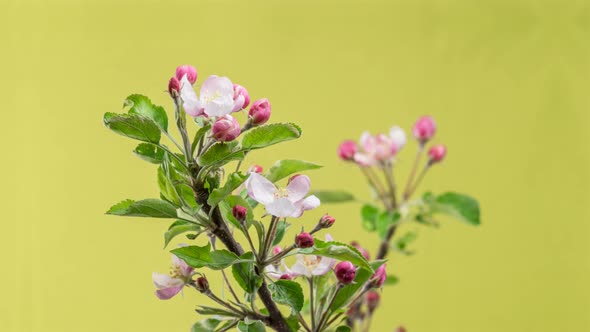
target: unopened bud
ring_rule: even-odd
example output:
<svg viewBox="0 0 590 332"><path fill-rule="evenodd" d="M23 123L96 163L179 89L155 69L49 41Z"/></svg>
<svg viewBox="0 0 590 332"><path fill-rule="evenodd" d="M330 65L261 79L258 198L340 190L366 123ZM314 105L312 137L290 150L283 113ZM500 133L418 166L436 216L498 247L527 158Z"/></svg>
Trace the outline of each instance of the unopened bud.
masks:
<svg viewBox="0 0 590 332"><path fill-rule="evenodd" d="M318 226L321 228L330 228L335 222L336 221L334 217L331 216L326 214L326 215L323 216L318 223Z"/></svg>
<svg viewBox="0 0 590 332"><path fill-rule="evenodd" d="M369 284L370 286L374 288L378 288L382 287L385 282L387 277L385 263L378 268L370 279Z"/></svg>
<svg viewBox="0 0 590 332"><path fill-rule="evenodd" d="M407 332L407 330L402 326L401 326L397 328L396 331L397 332Z"/></svg>
<svg viewBox="0 0 590 332"><path fill-rule="evenodd" d="M212 134L214 138L218 141L223 142L227 142L231 141L235 139L240 135L241 131L240 125L237 120L233 117L229 115L225 115L225 116L218 118L216 122L212 125Z"/></svg>
<svg viewBox="0 0 590 332"><path fill-rule="evenodd" d="M287 274L282 274L284 275L281 275L279 279L284 280L291 280L293 279L291 275Z"/></svg>
<svg viewBox="0 0 590 332"><path fill-rule="evenodd" d="M232 111L232 112L236 112L241 110L247 107L250 103L250 99L249 95L247 91L243 86L236 84L233 85L234 94L233 98L234 104Z"/></svg>
<svg viewBox="0 0 590 332"><path fill-rule="evenodd" d="M246 219L247 213L247 208L243 206L239 205L235 205L232 209L232 214L237 221L242 222Z"/></svg>
<svg viewBox="0 0 590 332"><path fill-rule="evenodd" d="M284 250L279 246L275 246L273 249L273 254L276 255L282 252Z"/></svg>
<svg viewBox="0 0 590 332"><path fill-rule="evenodd" d="M207 279L203 276L196 279L195 284L196 289L202 293L204 293L208 291L209 289L209 284Z"/></svg>
<svg viewBox="0 0 590 332"><path fill-rule="evenodd" d="M185 75L186 75L187 79L191 84L195 84L195 83L197 79L197 73L196 69L192 66L188 65L182 65L177 67L176 72L176 79L180 82Z"/></svg>
<svg viewBox="0 0 590 332"><path fill-rule="evenodd" d="M430 159L430 163L436 163L441 161L445 158L446 154L446 147L443 145L435 145L430 148L428 152Z"/></svg>
<svg viewBox="0 0 590 332"><path fill-rule="evenodd" d="M416 139L422 143L424 143L431 139L434 135L436 130L436 125L433 119L429 116L424 116L419 118L415 124L413 128L413 134Z"/></svg>
<svg viewBox="0 0 590 332"><path fill-rule="evenodd" d="M380 300L380 296L377 292L373 291L369 291L366 296L366 299L367 307L370 313L371 313L378 307Z"/></svg>
<svg viewBox="0 0 590 332"><path fill-rule="evenodd" d="M357 150L357 143L351 140L347 140L343 142L339 146L338 150L338 154L341 159L346 161L350 161L354 160L354 156Z"/></svg>
<svg viewBox="0 0 590 332"><path fill-rule="evenodd" d="M248 173L255 173L259 174L263 172L263 167L259 165L253 165L249 168Z"/></svg>
<svg viewBox="0 0 590 332"><path fill-rule="evenodd" d="M298 248L309 248L313 246L315 241L314 240L313 236L308 233L304 232L298 234L295 239L295 243Z"/></svg>
<svg viewBox="0 0 590 332"><path fill-rule="evenodd" d="M352 241L350 244L360 252L366 260L370 260L370 255L368 251L362 247L360 245L357 241Z"/></svg>
<svg viewBox="0 0 590 332"><path fill-rule="evenodd" d="M256 126L261 125L265 123L269 120L271 113L271 106L269 100L264 98L254 102L249 111L249 116L251 120L252 125Z"/></svg>
<svg viewBox="0 0 590 332"><path fill-rule="evenodd" d="M175 77L172 77L169 81L168 85L168 89L170 96L172 96L174 98L178 96L179 94L180 88L180 84L179 80Z"/></svg>
<svg viewBox="0 0 590 332"><path fill-rule="evenodd" d="M345 285L352 283L354 281L356 274L356 268L350 261L344 261L337 264L334 269L334 272L338 281L342 284Z"/></svg>

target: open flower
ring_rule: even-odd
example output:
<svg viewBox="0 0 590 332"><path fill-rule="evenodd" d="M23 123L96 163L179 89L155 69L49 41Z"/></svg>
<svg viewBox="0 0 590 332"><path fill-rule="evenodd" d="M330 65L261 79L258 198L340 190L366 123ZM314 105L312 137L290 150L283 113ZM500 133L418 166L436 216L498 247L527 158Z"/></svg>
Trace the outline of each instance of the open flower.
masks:
<svg viewBox="0 0 590 332"><path fill-rule="evenodd" d="M332 258L320 256L310 255L302 255L298 254L296 257L296 262L291 268L291 273L297 275L303 275L307 277L323 275L329 272L332 268L336 262L336 260ZM333 241L333 239L328 233L325 237L325 241Z"/></svg>
<svg viewBox="0 0 590 332"><path fill-rule="evenodd" d="M305 197L310 189L310 178L304 175L296 175L291 178L286 188L277 188L274 184L264 177L256 173L251 173L246 182L246 188L250 197L259 203L264 205L268 213L276 217L290 217L297 218L301 216L305 210L314 209L320 205L319 199L313 195Z"/></svg>
<svg viewBox="0 0 590 332"><path fill-rule="evenodd" d="M362 147L362 151L357 151L354 155L354 159L360 166L372 166L381 161L386 161L392 159L395 154L398 150L398 144L389 136L383 134L379 134L374 136L368 132L364 132L360 139L360 146Z"/></svg>
<svg viewBox="0 0 590 332"><path fill-rule="evenodd" d="M170 275L154 272L152 276L153 282L157 289L155 293L158 298L162 300L166 300L171 298L180 292L184 286L192 282L192 277L194 269L186 264L187 263L182 260L173 254L172 259L173 265L171 269Z"/></svg>
<svg viewBox="0 0 590 332"><path fill-rule="evenodd" d="M185 112L191 116L196 117L204 114L211 117L220 117L231 113L234 108L234 90L232 82L226 77L221 77L214 75L210 76L204 81L200 91L200 97L198 97L186 75L181 78L181 89L180 94Z"/></svg>

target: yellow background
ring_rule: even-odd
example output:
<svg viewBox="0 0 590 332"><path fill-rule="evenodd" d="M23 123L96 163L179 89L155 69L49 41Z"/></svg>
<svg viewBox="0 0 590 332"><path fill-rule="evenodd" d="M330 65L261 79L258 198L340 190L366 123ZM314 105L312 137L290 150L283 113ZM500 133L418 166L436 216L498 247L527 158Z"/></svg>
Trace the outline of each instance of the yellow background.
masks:
<svg viewBox="0 0 590 332"><path fill-rule="evenodd" d="M157 1L84 0L29 1L3 0L0 5L0 91L2 155L2 203L0 331L16 332L131 331L187 331L197 317L192 308L204 298L191 292L164 303L153 296L152 271L167 271L171 257L161 247L167 221L105 217L104 210L122 198L156 197L155 168L130 154L135 144L110 132L100 123L103 112L121 110L122 101L131 92L142 93L170 109L165 87L177 64L194 63L202 79L211 73L222 74L247 87L253 98L269 97L273 106L273 121L294 121L304 128L304 138L248 157L266 167L276 159L296 157L321 163L327 168L310 173L315 188L347 188L368 199L363 180L354 167L338 161L334 148L343 138L357 138L362 130L384 131L396 123L408 128L420 114L433 114L439 125L436 141L449 145L448 159L430 173L421 189L461 191L480 198L484 224L478 229L446 219L440 230L421 228L414 257L393 256L388 269L400 277L400 285L387 289L373 331L387 331L402 323L412 332L590 331L589 143L590 137L590 7L587 1L468 0L368 1ZM339 241L358 239L373 251L375 237L361 232L357 205L325 206L294 222L310 226L327 210L339 220L331 232ZM398 179L406 176L416 145L409 144L400 158Z"/></svg>

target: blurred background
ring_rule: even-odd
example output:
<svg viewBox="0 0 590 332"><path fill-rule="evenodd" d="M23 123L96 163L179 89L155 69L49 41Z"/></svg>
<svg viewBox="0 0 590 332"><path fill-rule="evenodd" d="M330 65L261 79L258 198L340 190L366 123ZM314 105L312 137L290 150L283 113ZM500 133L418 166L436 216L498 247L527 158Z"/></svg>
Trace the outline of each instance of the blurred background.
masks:
<svg viewBox="0 0 590 332"><path fill-rule="evenodd" d="M448 159L429 174L420 189L438 192L453 190L478 197L484 215L479 229L445 219L440 230L420 228L413 257L393 256L387 268L401 279L398 285L386 289L373 331L389 331L402 324L411 332L590 331L590 214L587 206L590 202L590 4L586 1L566 0L274 1L238 1L4 0L0 5L0 101L2 118L2 211L0 332L187 331L198 318L193 308L204 299L192 291L165 303L154 297L151 272L168 270L171 256L161 247L168 221L104 216L109 206L125 198L157 197L156 168L131 154L135 143L109 132L101 123L104 111L120 112L125 96L140 92L171 111L166 85L178 64L195 64L201 80L213 73L227 76L248 89L253 99L268 97L274 107L272 121L293 121L304 128L303 138L249 156L247 162L269 167L276 159L298 158L322 163L326 168L309 173L315 189L348 189L364 199L370 198L357 168L339 161L335 152L341 139L357 139L362 131L383 132L396 123L408 129L420 115L431 114L440 126L434 141L448 145ZM325 211L337 217L337 226L330 231L337 240L357 240L374 252L377 235L362 232L357 204L325 206L307 214L291 230L314 223ZM398 178L406 177L417 146L410 142L400 156Z"/></svg>

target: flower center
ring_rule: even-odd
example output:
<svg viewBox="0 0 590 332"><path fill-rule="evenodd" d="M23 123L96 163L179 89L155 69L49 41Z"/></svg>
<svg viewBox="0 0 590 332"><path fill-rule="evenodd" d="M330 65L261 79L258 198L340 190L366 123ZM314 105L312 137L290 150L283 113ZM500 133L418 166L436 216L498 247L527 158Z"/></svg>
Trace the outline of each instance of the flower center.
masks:
<svg viewBox="0 0 590 332"><path fill-rule="evenodd" d="M205 103L209 103L213 101L219 97L221 97L219 90L217 90L212 94L206 94L203 96L203 100Z"/></svg>
<svg viewBox="0 0 590 332"><path fill-rule="evenodd" d="M280 188L282 189L278 189L274 194L274 197L277 198L284 198L289 196L289 191L285 188Z"/></svg>
<svg viewBox="0 0 590 332"><path fill-rule="evenodd" d="M319 264L320 258L317 256L310 256L306 255L305 257L304 255L304 261L303 261L308 270L311 271L315 269Z"/></svg>
<svg viewBox="0 0 590 332"><path fill-rule="evenodd" d="M184 279L184 276L180 267L178 266L172 266L169 273L173 278Z"/></svg>

